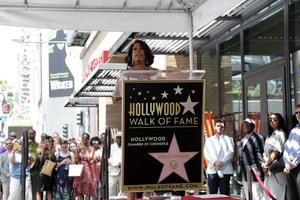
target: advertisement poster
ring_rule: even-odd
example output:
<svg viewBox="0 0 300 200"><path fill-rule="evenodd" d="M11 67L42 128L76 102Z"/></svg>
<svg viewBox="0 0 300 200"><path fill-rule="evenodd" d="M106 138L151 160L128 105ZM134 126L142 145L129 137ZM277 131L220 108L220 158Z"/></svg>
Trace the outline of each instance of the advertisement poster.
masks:
<svg viewBox="0 0 300 200"><path fill-rule="evenodd" d="M154 191L189 190L201 188L201 176L202 168L201 164L202 134L202 129L204 84L204 80L125 80L123 83L123 110L122 167L122 191Z"/></svg>
<svg viewBox="0 0 300 200"><path fill-rule="evenodd" d="M57 43L56 45L55 41L65 41L66 39L66 34L62 31L64 30L58 30L57 33L56 37L52 40L49 42L54 41L54 43L50 45L49 50L49 97L58 97L69 96L73 93L74 89L74 77L66 63L66 51L65 44L63 43Z"/></svg>

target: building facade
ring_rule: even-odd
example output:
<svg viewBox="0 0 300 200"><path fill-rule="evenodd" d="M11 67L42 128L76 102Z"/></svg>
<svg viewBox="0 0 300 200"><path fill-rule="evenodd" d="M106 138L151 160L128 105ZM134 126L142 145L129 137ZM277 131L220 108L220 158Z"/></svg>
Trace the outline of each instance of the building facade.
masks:
<svg viewBox="0 0 300 200"><path fill-rule="evenodd" d="M299 41L299 10L300 0L285 1L281 0L270 0L268 1L247 1L231 11L230 15L218 18L203 30L197 32L194 40L195 68L205 70L206 89L205 110L215 117L223 117L228 123L227 132L238 138L241 133L241 121L246 117L251 117L257 121L257 132L267 136L268 128L268 116L273 112L277 112L283 115L289 129L293 126L292 119L295 105L299 102L299 74L300 61L299 50L300 46ZM143 39L148 43L154 45L155 41L151 41L153 37L159 38L157 33L134 33L134 36L122 42L118 39L129 33L122 33L111 47L106 49L110 51L110 63L125 63L126 50L130 41L135 38ZM189 70L187 52L182 50L179 54L171 51L166 53L164 64L165 69L174 68ZM115 120L116 113L112 104L105 106L107 111L105 117L101 117L99 108L96 112L99 119L95 126L98 132L103 132L103 124L109 123L114 127L119 127ZM89 45L95 51L96 47L106 44L102 31L98 37ZM83 72L90 61L92 52L81 57L83 58ZM182 42L185 37L179 34L175 38ZM176 43L172 44L173 51L177 48ZM155 47L154 51L160 50L163 46ZM167 34L161 34L164 41Z"/></svg>
<svg viewBox="0 0 300 200"><path fill-rule="evenodd" d="M201 44L197 50L198 60L200 69L205 69L206 73L204 77L206 80L206 111L212 111L216 116L223 117L231 122L227 130L234 134L240 134L241 120L248 116L256 120L259 132L266 136L268 132L268 117L270 113L277 112L283 115L286 120L289 130L293 125L291 121L295 105L300 102L299 90L300 48L300 1L296 0L291 1L266 1L243 8L239 13L227 19L223 19L223 22L206 32L205 36L210 38Z"/></svg>

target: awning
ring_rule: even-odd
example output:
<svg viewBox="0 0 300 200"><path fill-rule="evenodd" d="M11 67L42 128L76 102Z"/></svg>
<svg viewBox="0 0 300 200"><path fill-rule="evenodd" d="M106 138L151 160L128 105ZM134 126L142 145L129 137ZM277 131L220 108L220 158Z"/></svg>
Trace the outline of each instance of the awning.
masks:
<svg viewBox="0 0 300 200"><path fill-rule="evenodd" d="M189 42L188 33L183 33L165 32L161 33L157 32L126 32L112 48L112 52L116 53L127 53L131 44L132 40L136 38L143 40L147 43L154 54L162 54L166 55L171 54L169 55L183 54L188 55L188 48ZM194 36L193 39L193 43L196 44L200 41L205 41L209 39L208 37L204 37Z"/></svg>
<svg viewBox="0 0 300 200"><path fill-rule="evenodd" d="M66 103L64 107L98 107L99 103L99 99L97 98L82 97L80 98L74 97L76 98L69 98Z"/></svg>
<svg viewBox="0 0 300 200"><path fill-rule="evenodd" d="M98 97L112 97L115 89L116 83L121 74L122 71L127 69L127 64L123 63L105 63L103 64L99 64L93 71L85 80L82 84L81 87L72 94L71 97L65 105L65 107L93 107L98 106Z"/></svg>
<svg viewBox="0 0 300 200"><path fill-rule="evenodd" d="M0 24L14 26L42 28L48 28L70 30L93 31L149 32L189 32L191 26L189 21L191 16L193 17L192 27L194 33L218 17L225 15L236 6L245 1L245 0L158 0L64 0L0 0Z"/></svg>
<svg viewBox="0 0 300 200"><path fill-rule="evenodd" d="M237 30L242 19L254 14L257 12L258 8L262 8L272 3L272 0L266 1L245 1L241 3L237 6L233 8L223 16L220 16L211 21L210 23L205 25L200 29L196 30L194 28L193 41L193 45L194 49L201 47L203 47L212 40L218 37L219 34L223 34L224 31L229 32L233 32ZM189 49L189 36L188 32L162 32L153 31L149 32L126 32L113 47L111 53L117 52L124 53L128 52L129 47L133 39L137 38L144 40L155 54L183 54L188 55ZM198 9L202 9L206 4L202 4ZM193 20L198 20L194 18Z"/></svg>

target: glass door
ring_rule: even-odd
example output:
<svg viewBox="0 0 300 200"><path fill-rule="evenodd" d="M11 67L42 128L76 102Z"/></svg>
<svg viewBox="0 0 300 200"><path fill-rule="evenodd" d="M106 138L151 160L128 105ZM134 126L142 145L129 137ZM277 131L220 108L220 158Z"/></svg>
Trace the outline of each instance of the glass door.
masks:
<svg viewBox="0 0 300 200"><path fill-rule="evenodd" d="M251 72L247 72L244 77L244 82L246 98L246 104L245 111L247 116L255 120L256 126L255 131L266 136L268 135L268 118L271 113L279 113L285 117L284 96L284 66L281 62L281 64L272 65L264 67L262 70Z"/></svg>

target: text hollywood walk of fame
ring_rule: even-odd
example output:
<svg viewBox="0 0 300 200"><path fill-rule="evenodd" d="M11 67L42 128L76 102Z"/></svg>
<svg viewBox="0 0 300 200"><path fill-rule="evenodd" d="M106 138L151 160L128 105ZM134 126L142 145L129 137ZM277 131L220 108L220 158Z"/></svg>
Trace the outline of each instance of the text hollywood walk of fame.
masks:
<svg viewBox="0 0 300 200"><path fill-rule="evenodd" d="M183 84L177 84L177 86L168 90L165 88L160 88L152 90L148 88L142 88L132 87L130 92L128 101L129 107L128 112L129 128L138 128L149 127L156 128L154 127L162 128L162 126L191 126L197 127L200 122L199 120L199 116L195 115L194 107L199 104L199 95L195 94L197 90L193 89L187 89L180 86ZM198 100L192 102L191 97ZM192 116L189 114L193 114Z"/></svg>

